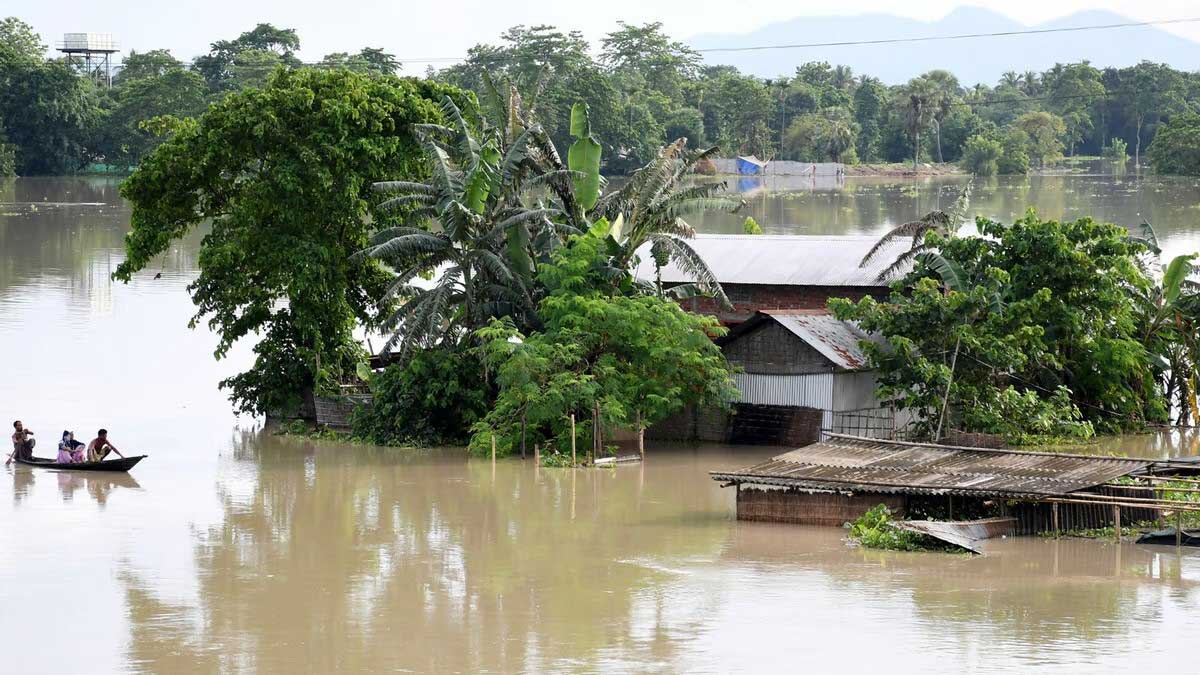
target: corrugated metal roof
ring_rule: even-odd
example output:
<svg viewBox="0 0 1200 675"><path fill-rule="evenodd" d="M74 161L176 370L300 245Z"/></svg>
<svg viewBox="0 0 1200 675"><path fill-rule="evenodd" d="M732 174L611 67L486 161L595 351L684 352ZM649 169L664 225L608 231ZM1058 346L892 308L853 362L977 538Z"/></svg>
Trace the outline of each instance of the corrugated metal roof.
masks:
<svg viewBox="0 0 1200 675"><path fill-rule="evenodd" d="M986 496L1022 498L1062 495L1096 486L1146 467L1150 461L1120 458L990 449L885 441L831 434L828 440L782 454L762 463L738 471L710 473L716 481L769 485L819 491Z"/></svg>
<svg viewBox="0 0 1200 675"><path fill-rule="evenodd" d="M816 310L760 310L769 316L823 355L837 367L846 370L864 370L868 368L867 357L860 344L863 340L882 343L882 336L868 334L852 322L838 320L827 312Z"/></svg>
<svg viewBox="0 0 1200 675"><path fill-rule="evenodd" d="M886 287L891 280L880 280L878 276L912 245L910 237L893 240L864 267L860 267L861 260L878 240L878 236L822 236L732 235L702 234L687 242L705 261L720 283L772 285ZM653 280L656 271L647 245L639 250L640 263L634 273L641 279ZM662 270L662 281L670 284L691 282L696 280L671 263ZM898 274L906 274L911 267L906 265Z"/></svg>

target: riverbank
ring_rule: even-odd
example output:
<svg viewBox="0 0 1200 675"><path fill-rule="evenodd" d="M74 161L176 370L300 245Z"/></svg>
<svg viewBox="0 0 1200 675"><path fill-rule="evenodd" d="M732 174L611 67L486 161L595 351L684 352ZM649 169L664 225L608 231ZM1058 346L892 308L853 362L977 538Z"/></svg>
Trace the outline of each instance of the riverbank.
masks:
<svg viewBox="0 0 1200 675"><path fill-rule="evenodd" d="M884 163L870 164L870 163L846 165L844 175L848 177L871 176L893 177L958 175L967 173L957 163L920 163L916 168L910 163Z"/></svg>

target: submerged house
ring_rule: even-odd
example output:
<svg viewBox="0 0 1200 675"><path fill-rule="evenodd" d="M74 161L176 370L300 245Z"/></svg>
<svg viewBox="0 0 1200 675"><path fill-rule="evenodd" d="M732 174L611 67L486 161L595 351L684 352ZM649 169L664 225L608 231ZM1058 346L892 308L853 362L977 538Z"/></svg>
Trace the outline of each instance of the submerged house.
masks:
<svg viewBox="0 0 1200 675"><path fill-rule="evenodd" d="M723 310L712 298L694 297L680 302L692 311L712 314L732 330L718 342L731 365L740 371L734 378L742 397L733 415L714 409L688 409L650 431L653 438L799 446L819 440L822 430L893 439L908 419L881 405L875 394L876 380L860 343L877 339L851 323L837 320L827 310L829 298L887 297L892 277L908 272L906 265L887 275L893 261L910 248L910 239L900 239L889 243L864 266L861 262L879 239L872 236L699 235L687 243L704 259L734 307ZM636 272L639 278L669 286L693 282L695 278L673 263L657 271L646 251Z"/></svg>
<svg viewBox="0 0 1200 675"><path fill-rule="evenodd" d="M735 327L718 342L730 364L739 370L735 377L743 405L780 406L820 412L819 428L827 431L865 433L894 431L895 418L882 413L876 394L876 377L869 369L862 342L883 342L880 337L867 334L853 323L839 320L824 310L762 310ZM788 440L814 442L819 435L811 433L805 437Z"/></svg>
<svg viewBox="0 0 1200 675"><path fill-rule="evenodd" d="M1131 458L1007 450L879 440L833 434L826 439L741 469L714 471L709 474L724 487L736 488L737 519L835 526L851 521L878 504L885 504L901 518L939 512L949 515L1002 515L1015 519L1017 534L1103 527L1123 522L1154 521L1162 516L1163 499L1146 499L1145 487L1117 484L1116 480L1166 469L1169 463Z"/></svg>
<svg viewBox="0 0 1200 675"><path fill-rule="evenodd" d="M747 320L758 310L824 310L831 297L842 297L857 300L868 295L878 298L887 297L890 282L909 271L906 265L885 275L894 261L911 247L911 239L899 238L889 243L864 266L862 260L879 239L875 236L745 235L701 234L687 242L707 264L733 306L732 310L723 309L710 298L697 297L681 301L689 310L715 315L727 326ZM657 271L646 246L635 273L638 278L669 287L695 281L695 277L673 262Z"/></svg>
<svg viewBox="0 0 1200 675"><path fill-rule="evenodd" d="M881 407L876 395L876 379L869 367L861 342L881 339L866 333L852 323L838 320L824 310L763 310L733 327L727 335L717 340L731 366L738 371L733 378L741 396L732 414L718 409L689 409L653 429L652 437L799 446L819 441L823 432L843 432L890 438L906 423L890 409Z"/></svg>

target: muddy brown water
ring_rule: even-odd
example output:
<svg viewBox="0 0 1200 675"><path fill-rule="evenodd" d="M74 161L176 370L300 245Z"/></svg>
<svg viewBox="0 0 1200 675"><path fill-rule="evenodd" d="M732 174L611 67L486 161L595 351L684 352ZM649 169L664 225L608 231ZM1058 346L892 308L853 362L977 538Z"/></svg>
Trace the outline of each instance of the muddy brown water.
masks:
<svg viewBox="0 0 1200 675"><path fill-rule="evenodd" d="M0 182L0 411L36 430L45 454L65 427L85 438L104 425L122 450L152 455L127 477L85 476L9 467L0 474L0 651L4 672L724 672L807 669L817 672L1118 672L1186 667L1200 623L1200 555L1190 551L1093 541L1023 538L991 542L988 557L876 552L847 547L840 530L735 522L731 493L708 480L707 471L755 463L777 448L651 446L646 464L606 470L541 470L518 461L470 461L459 448L406 452L274 436L255 419L234 416L215 384L248 361L244 346L220 363L212 361L213 335L185 327L192 310L184 289L196 273L197 236L189 237L131 285L110 284L129 217L114 180L70 178ZM1096 449L1143 455L1200 454L1198 434L1177 432L1106 440ZM1155 197L1170 247L1195 245L1193 187ZM883 214L908 184L876 185ZM832 205L846 196L832 193L819 198Z"/></svg>

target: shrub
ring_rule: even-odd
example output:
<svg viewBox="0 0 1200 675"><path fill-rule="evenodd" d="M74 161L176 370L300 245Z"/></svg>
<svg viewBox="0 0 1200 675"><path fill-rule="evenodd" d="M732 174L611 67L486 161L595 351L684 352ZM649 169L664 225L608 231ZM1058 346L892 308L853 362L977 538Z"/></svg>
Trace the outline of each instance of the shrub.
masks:
<svg viewBox="0 0 1200 675"><path fill-rule="evenodd" d="M1127 144L1123 139L1117 138L1112 138L1109 144L1102 147L1102 156L1107 159L1115 161L1124 161L1128 159Z"/></svg>
<svg viewBox="0 0 1200 675"><path fill-rule="evenodd" d="M1029 170L1030 160L1025 148L1028 141L1028 135L1018 129L1012 129L1001 142L1003 152L997 163L998 173L1004 175L1026 174Z"/></svg>
<svg viewBox="0 0 1200 675"><path fill-rule="evenodd" d="M749 216L744 220L743 227L743 233L749 235L763 235L763 232L761 228L754 218Z"/></svg>
<svg viewBox="0 0 1200 675"><path fill-rule="evenodd" d="M406 364L392 364L371 379L372 405L358 407L351 416L352 435L355 439L381 445L460 445L466 442L471 426L486 413L489 396L488 386L483 377L484 367L472 350L442 347L415 352Z"/></svg>
<svg viewBox="0 0 1200 675"><path fill-rule="evenodd" d="M898 529L889 524L895 520L891 511L885 504L879 504L854 521L846 524L850 538L866 548L907 551L920 551L930 549L926 536L917 533Z"/></svg>
<svg viewBox="0 0 1200 675"><path fill-rule="evenodd" d="M995 175L998 171L998 161L1003 154L1003 146L999 141L980 135L974 135L967 140L964 146L961 161L964 168L973 174L980 176L988 176Z"/></svg>

